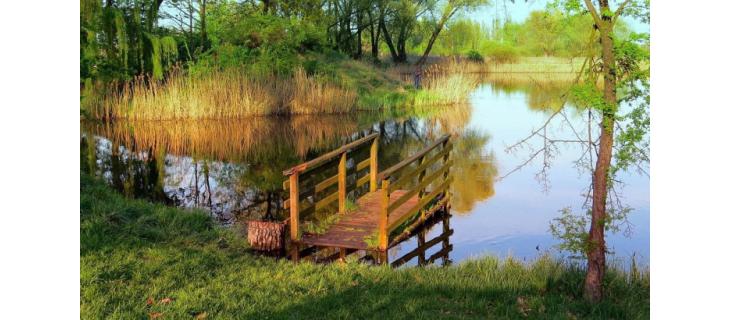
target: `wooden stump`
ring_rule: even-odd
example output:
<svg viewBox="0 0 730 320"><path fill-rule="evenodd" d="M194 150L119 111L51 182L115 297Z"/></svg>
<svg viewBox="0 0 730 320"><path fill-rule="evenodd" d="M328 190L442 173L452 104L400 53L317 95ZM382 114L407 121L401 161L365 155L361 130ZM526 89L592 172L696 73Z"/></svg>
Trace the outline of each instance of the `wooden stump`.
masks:
<svg viewBox="0 0 730 320"><path fill-rule="evenodd" d="M248 221L248 233L247 238L249 243L253 249L263 251L271 251L280 250L284 247L285 223L273 221L255 221Z"/></svg>

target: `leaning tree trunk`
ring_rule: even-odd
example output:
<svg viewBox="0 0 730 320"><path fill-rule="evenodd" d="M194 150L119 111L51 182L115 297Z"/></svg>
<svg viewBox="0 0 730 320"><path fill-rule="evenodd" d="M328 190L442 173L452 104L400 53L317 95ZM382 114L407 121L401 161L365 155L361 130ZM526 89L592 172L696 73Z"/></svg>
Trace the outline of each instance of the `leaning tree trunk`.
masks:
<svg viewBox="0 0 730 320"><path fill-rule="evenodd" d="M429 54L432 49L433 45L439 34L443 28L448 19L456 12L453 8L454 11L445 12L441 19L439 21L430 38L426 48L422 56L417 62L418 65L421 65L425 63Z"/></svg>
<svg viewBox="0 0 730 320"><path fill-rule="evenodd" d="M599 153L593 177L592 213L589 235L588 265L584 288L584 296L587 300L595 302L600 301L603 295L602 283L606 267L605 223L607 219L606 204L608 189L608 175L610 170L614 137L613 133L615 120L615 112L617 108L616 83L616 65L613 50L613 40L609 29L606 25L601 31L602 60L603 64L602 73L604 81L603 97L608 106L607 110L603 110L601 133L599 140Z"/></svg>

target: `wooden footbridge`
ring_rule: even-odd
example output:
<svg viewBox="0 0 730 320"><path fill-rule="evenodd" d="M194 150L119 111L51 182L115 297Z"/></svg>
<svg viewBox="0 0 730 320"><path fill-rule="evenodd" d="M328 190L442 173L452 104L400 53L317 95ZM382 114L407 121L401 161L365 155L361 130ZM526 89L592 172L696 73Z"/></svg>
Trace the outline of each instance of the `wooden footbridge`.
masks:
<svg viewBox="0 0 730 320"><path fill-rule="evenodd" d="M374 133L347 144L333 151L284 171L288 179L284 183L284 189L289 191L289 197L284 204L284 208L289 210L290 218L291 258L297 262L302 254L313 248L333 248L339 251L340 258L354 251L363 250L371 253L378 263L387 263L387 249L408 237L415 228L439 210L448 210L450 197L448 189L453 179L449 174L453 162L450 158L450 153L453 148L449 135L443 136L406 159L383 171L378 172L378 151L379 133ZM310 221L315 218L327 222L313 230L303 230L305 226L312 226Z"/></svg>

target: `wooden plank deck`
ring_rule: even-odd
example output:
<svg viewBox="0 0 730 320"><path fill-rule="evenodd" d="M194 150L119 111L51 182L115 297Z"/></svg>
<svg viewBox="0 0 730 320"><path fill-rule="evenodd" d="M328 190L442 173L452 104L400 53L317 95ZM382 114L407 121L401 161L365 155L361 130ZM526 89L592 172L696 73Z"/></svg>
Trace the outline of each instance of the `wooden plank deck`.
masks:
<svg viewBox="0 0 730 320"><path fill-rule="evenodd" d="M338 222L333 225L325 233L317 235L305 234L300 240L301 243L309 245L356 249L365 250L370 249L364 239L369 236L375 234L378 228L378 222L379 214L382 209L381 205L383 196L383 189L378 189L363 196L357 200L358 210L344 215ZM418 204L418 198L415 194L403 204L389 214L388 221L397 221ZM390 205L403 196L408 193L408 190L396 190L391 192L390 197Z"/></svg>

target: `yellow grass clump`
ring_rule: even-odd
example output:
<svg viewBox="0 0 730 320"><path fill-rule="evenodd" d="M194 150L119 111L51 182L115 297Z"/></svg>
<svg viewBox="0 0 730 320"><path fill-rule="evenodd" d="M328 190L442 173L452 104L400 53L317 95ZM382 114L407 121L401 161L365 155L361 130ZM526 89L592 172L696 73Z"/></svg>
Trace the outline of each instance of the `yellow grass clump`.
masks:
<svg viewBox="0 0 730 320"><path fill-rule="evenodd" d="M483 65L487 72L494 73L578 73L580 70L585 58L581 57L572 58L550 57L519 57L515 62L500 63L492 61L488 61Z"/></svg>
<svg viewBox="0 0 730 320"><path fill-rule="evenodd" d="M350 111L355 106L357 97L356 93L352 91L342 89L333 85L321 82L312 77L308 77L303 70L299 69L295 72L293 79L293 85L291 99L291 105L292 113L299 114L334 113L338 113Z"/></svg>
<svg viewBox="0 0 730 320"><path fill-rule="evenodd" d="M421 90L415 95L414 104L416 107L430 105L459 104L467 102L470 94L478 85L480 81L478 75L469 72L470 64L459 62L452 60L450 62L434 64L428 66L423 70L421 78ZM408 83L414 83L413 79L414 75L411 71L410 73L400 73L401 78ZM401 72L402 69L390 70L390 72Z"/></svg>
<svg viewBox="0 0 730 320"><path fill-rule="evenodd" d="M264 77L251 77L240 70L213 71L204 75L196 76L187 75L178 69L171 72L163 82L143 77L139 77L122 85L118 90L111 90L101 98L97 95L93 96L95 100L85 102L91 117L98 119L165 120L180 119L218 119L279 114L339 113L351 111L355 105L355 93L330 83L322 83L298 70L293 77L284 78L272 76Z"/></svg>

